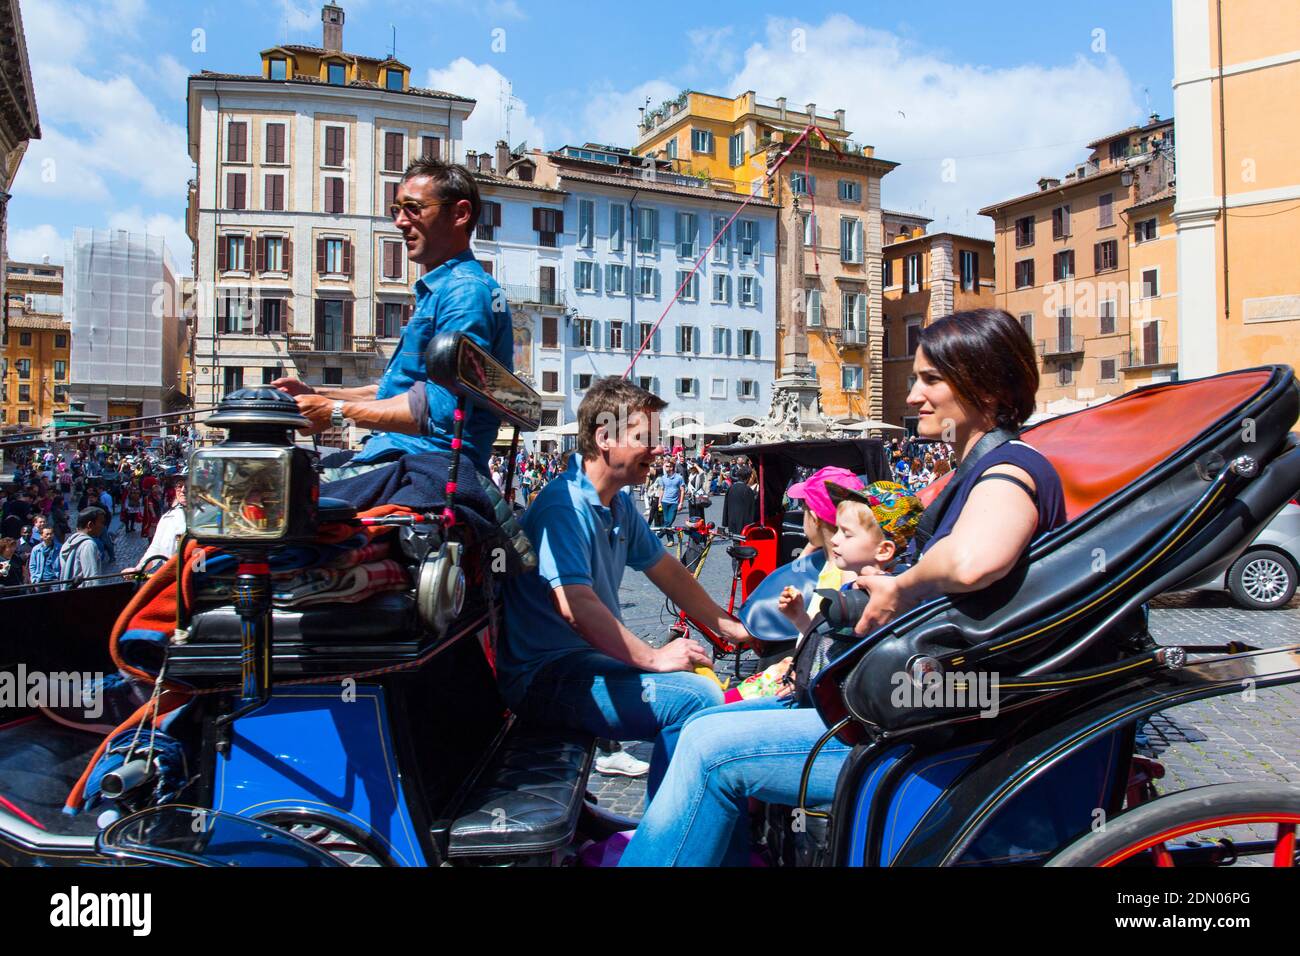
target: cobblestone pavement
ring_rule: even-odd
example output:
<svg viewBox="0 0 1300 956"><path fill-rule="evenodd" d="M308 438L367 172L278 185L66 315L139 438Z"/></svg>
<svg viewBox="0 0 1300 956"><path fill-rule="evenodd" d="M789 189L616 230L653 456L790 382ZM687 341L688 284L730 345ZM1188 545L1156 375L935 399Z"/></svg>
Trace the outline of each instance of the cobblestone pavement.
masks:
<svg viewBox="0 0 1300 956"><path fill-rule="evenodd" d="M1300 783L1300 685L1239 693L1188 704L1160 713L1141 729L1140 749L1159 758L1167 773L1158 786L1163 793L1212 783L1259 781ZM1275 647L1300 642L1300 594L1285 608L1274 611L1251 611L1238 608L1226 592L1186 592L1164 595L1152 602L1149 628L1160 643L1219 644L1235 639L1257 647ZM628 571L620 595L625 622L633 632L655 643L663 642L671 618L663 610L663 597L642 574ZM635 818L644 810L645 780L592 775L590 788L602 806ZM730 580L730 562L723 549L707 558L700 580L708 591L725 602ZM649 743L627 743L626 748L641 759L649 759ZM706 516L716 522L721 512L721 499L716 497Z"/></svg>
<svg viewBox="0 0 1300 956"><path fill-rule="evenodd" d="M113 536L113 546L116 560L109 563L108 571L118 571L135 565L144 553L151 539L140 537L139 524L135 524L135 530L128 532L123 529L120 515L115 515L109 527L107 533Z"/></svg>

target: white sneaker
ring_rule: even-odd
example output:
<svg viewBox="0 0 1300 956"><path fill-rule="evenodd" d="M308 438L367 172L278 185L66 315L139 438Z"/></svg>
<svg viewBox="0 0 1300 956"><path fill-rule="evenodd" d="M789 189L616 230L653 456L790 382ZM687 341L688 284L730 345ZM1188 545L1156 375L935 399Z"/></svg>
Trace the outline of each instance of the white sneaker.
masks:
<svg viewBox="0 0 1300 956"><path fill-rule="evenodd" d="M621 750L613 753L598 756L595 761L595 770L602 775L618 775L630 777L640 777L646 775L649 769L648 762L637 759L625 750Z"/></svg>

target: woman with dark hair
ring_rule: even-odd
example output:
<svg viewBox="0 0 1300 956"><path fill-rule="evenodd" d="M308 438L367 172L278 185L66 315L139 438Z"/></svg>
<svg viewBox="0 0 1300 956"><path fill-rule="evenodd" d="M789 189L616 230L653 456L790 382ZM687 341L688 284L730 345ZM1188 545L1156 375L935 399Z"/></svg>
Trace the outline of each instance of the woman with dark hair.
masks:
<svg viewBox="0 0 1300 956"><path fill-rule="evenodd" d="M855 630L865 635L929 597L978 591L1005 577L1022 561L1033 540L1066 522L1063 494L1057 473L1040 453L1016 439L1018 428L1033 411L1038 378L1033 346L1019 322L1002 310L979 310L946 316L923 330L914 362L916 380L907 401L918 412L920 437L950 441L961 464L923 519L915 539L921 555L913 566L896 577L883 573L859 576L856 585L870 591L869 604ZM775 805L795 805L807 755L828 728L806 701L792 709L747 709L744 703L700 710L684 724L669 767L620 863L624 865L745 865L749 858L748 800L752 797ZM823 747L809 771L806 794L808 806L830 802L849 747L835 739Z"/></svg>

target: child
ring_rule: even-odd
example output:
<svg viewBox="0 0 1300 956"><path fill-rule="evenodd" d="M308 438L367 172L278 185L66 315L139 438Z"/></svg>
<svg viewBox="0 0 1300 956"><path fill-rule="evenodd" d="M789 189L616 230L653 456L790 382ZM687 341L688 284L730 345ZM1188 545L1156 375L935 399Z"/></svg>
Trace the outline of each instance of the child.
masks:
<svg viewBox="0 0 1300 956"><path fill-rule="evenodd" d="M816 581L815 589L839 589L844 574L835 564L831 541L836 533L836 507L827 489L832 483L845 488L861 489L864 483L855 475L843 467L827 466L815 472L804 481L790 486L786 493L787 498L804 501L803 528L809 544L799 557L806 557L820 550L826 556L826 562ZM729 701L777 696L783 679L791 667L793 658L787 657L726 692L725 699ZM798 628L801 635L806 629L786 609L791 601L790 595L797 595L802 609L802 594L793 587L786 587L778 600L778 607Z"/></svg>
<svg viewBox="0 0 1300 956"><path fill-rule="evenodd" d="M865 487L855 478L852 485L825 482L825 494L836 504L834 532L830 540L829 570L818 580L818 590L827 587L837 589L852 587L862 572L895 573L901 571L901 559L920 519L923 509L919 500L898 483L887 481L876 482ZM789 678L793 660L791 656L748 680L737 689L740 698L766 696L789 697L795 690ZM783 591L778 603L779 608L806 637L814 622L805 608L802 592L789 586Z"/></svg>

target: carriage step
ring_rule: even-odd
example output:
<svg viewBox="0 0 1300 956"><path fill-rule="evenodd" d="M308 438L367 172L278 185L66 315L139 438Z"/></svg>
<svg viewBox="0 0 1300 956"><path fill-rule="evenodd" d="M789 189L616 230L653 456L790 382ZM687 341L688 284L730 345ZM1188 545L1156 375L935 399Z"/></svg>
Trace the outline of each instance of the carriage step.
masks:
<svg viewBox="0 0 1300 956"><path fill-rule="evenodd" d="M548 852L564 846L574 837L594 752L594 738L581 732L518 726L511 731L462 806L460 816L450 825L448 849L449 857L515 856Z"/></svg>

